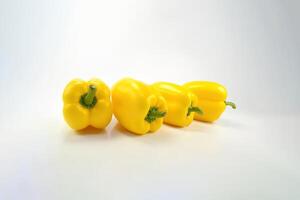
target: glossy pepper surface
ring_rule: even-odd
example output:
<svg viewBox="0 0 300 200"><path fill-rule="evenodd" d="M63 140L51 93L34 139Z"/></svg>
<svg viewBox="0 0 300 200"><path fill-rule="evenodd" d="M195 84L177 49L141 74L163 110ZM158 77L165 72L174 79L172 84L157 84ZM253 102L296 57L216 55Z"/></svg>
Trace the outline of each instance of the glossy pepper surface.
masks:
<svg viewBox="0 0 300 200"><path fill-rule="evenodd" d="M199 103L195 104L203 109L203 115L201 115L195 114L195 119L201 121L212 122L218 119L224 111L227 105L231 106L234 110L236 108L235 104L231 102L226 101L227 95L227 91L225 87L220 84L214 82L202 81L194 81L184 84L184 87L195 94L198 98L198 102Z"/></svg>
<svg viewBox="0 0 300 200"><path fill-rule="evenodd" d="M119 81L113 86L112 91L112 96L113 112L115 116L121 125L128 130L133 133L138 134L144 134L158 130L161 126L163 122L163 118L167 112L166 102L162 96L154 91L150 86L140 81L128 78L126 78Z"/></svg>
<svg viewBox="0 0 300 200"><path fill-rule="evenodd" d="M165 99L167 103L168 111L164 120L165 123L170 124L175 126L184 127L189 125L192 121L194 117L195 112L200 114L203 112L200 108L196 106L197 104L197 96L187 90L183 87L172 83L164 82L153 83L152 87L162 95Z"/></svg>
<svg viewBox="0 0 300 200"><path fill-rule="evenodd" d="M63 109L64 118L67 123L72 129L79 130L83 129L90 126L100 129L104 128L108 125L111 120L112 116L112 108L110 98L110 91L105 83L98 79L92 79L88 82L78 79L74 79L68 83L64 90L63 95L63 100L64 104Z"/></svg>

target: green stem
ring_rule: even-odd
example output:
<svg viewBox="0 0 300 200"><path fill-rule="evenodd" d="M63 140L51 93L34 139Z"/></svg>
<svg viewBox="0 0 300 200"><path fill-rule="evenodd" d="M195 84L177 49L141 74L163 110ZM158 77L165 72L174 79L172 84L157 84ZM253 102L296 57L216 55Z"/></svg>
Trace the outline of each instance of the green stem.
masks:
<svg viewBox="0 0 300 200"><path fill-rule="evenodd" d="M97 98L95 97L96 91L96 86L92 85L90 85L89 88L88 92L82 95L80 99L80 104L86 108L89 109L93 108L96 104L97 102Z"/></svg>
<svg viewBox="0 0 300 200"><path fill-rule="evenodd" d="M88 90L86 97L85 95L84 101L86 105L91 105L95 96L96 91L96 87L94 85L90 85L89 88L89 92Z"/></svg>
<svg viewBox="0 0 300 200"><path fill-rule="evenodd" d="M158 118L161 118L165 116L166 114L166 112L163 112L159 111L157 107L151 107L148 112L146 118L145 116L145 120L149 123L153 122L154 121Z"/></svg>
<svg viewBox="0 0 300 200"><path fill-rule="evenodd" d="M188 116L192 113L190 112L196 112L198 114L202 115L203 113L203 111L198 107L192 106L191 105L188 109L187 117Z"/></svg>
<svg viewBox="0 0 300 200"><path fill-rule="evenodd" d="M226 106L230 106L234 109L236 109L236 107L235 103L227 101L224 101L224 102Z"/></svg>

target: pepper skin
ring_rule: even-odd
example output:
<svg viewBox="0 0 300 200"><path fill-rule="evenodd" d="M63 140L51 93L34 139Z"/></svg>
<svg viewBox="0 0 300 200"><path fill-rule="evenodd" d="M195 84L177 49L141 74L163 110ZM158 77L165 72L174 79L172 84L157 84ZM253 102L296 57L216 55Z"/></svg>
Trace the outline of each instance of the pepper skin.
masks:
<svg viewBox="0 0 300 200"><path fill-rule="evenodd" d="M187 90L183 87L172 83L164 82L153 83L152 87L162 95L165 99L167 103L168 111L165 118L164 117L164 122L168 124L180 127L184 127L189 125L192 121L194 117L194 112L196 112L200 114L202 113L201 109L198 107L193 106L198 104L197 103L197 96Z"/></svg>
<svg viewBox="0 0 300 200"><path fill-rule="evenodd" d="M200 121L211 122L212 122L218 119L224 111L226 106L227 105L231 106L234 110L236 108L235 104L231 102L225 101L227 97L227 91L225 87L220 84L214 82L202 81L194 81L184 84L184 87L195 94L198 98L198 102L199 103L195 104L203 109L203 115L201 115L195 114L195 119Z"/></svg>
<svg viewBox="0 0 300 200"><path fill-rule="evenodd" d="M98 79L92 79L88 82L78 79L74 79L68 83L64 90L63 95L63 100L64 104L63 109L64 118L67 123L72 129L79 130L83 129L89 126L94 127L98 129L103 129L108 125L111 120L112 116L112 108L110 100L110 91L108 87L105 83Z"/></svg>
<svg viewBox="0 0 300 200"><path fill-rule="evenodd" d="M133 133L138 134L145 134L150 132L154 132L160 128L163 122L163 118L167 111L166 103L163 97L154 91L151 87L147 85L142 82L129 78L125 78L117 82L113 87L112 92L112 96L113 112L115 116L121 125L128 130Z"/></svg>

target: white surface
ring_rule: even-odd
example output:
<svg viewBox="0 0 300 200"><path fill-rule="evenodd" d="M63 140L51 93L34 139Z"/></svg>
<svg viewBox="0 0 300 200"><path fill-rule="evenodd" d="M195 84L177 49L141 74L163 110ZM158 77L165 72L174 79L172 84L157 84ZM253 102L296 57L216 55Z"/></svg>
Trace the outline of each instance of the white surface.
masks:
<svg viewBox="0 0 300 200"><path fill-rule="evenodd" d="M0 200L103 199L172 199L245 200L300 199L299 145L300 101L299 85L300 63L299 54L300 50L299 1L259 0L248 1L152 0L115 0L111 1L87 0L65 0L37 1L1 0L0 6L0 102L2 106L0 114ZM213 124L194 123L189 127L181 129L165 126L155 134L139 137L124 133L117 128L114 120L102 134L76 135L64 123L61 112L62 106L61 95L66 83L75 76L85 79L98 76L110 86L125 75L150 83L162 80L182 83L192 80L213 80L226 85L230 99L238 105L238 110L227 109L220 120Z"/></svg>
<svg viewBox="0 0 300 200"><path fill-rule="evenodd" d="M0 195L1 199L57 199L204 199L300 199L299 187L300 181L299 166L299 116L276 116L242 115L238 113L228 111L216 124L209 124L194 122L190 127L179 129L164 125L157 133L144 136L136 136L120 131L118 127L114 122L101 134L76 135L58 118L36 121L36 125L29 124L24 126L21 134L17 127L2 139L0 156L1 160L1 190Z"/></svg>

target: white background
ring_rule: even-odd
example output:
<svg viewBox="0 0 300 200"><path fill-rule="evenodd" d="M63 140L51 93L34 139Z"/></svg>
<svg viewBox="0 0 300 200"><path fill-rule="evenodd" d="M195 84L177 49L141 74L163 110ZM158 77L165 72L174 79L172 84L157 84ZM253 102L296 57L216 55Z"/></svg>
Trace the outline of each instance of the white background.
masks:
<svg viewBox="0 0 300 200"><path fill-rule="evenodd" d="M299 140L300 107L299 82L300 48L299 1L265 0L243 1L143 0L82 1L0 0L0 100L2 107L0 114L0 200L29 199L158 199L263 199L300 199ZM67 127L62 118L62 90L69 80L77 77L85 79L98 77L110 85L126 75L150 83L161 80L182 83L192 80L212 80L223 84L228 88L229 98L238 104L238 110L227 109L220 120L213 124L194 122L188 128L178 129L164 125L157 133L140 137L126 133L114 119L106 130L95 134L78 135Z"/></svg>

